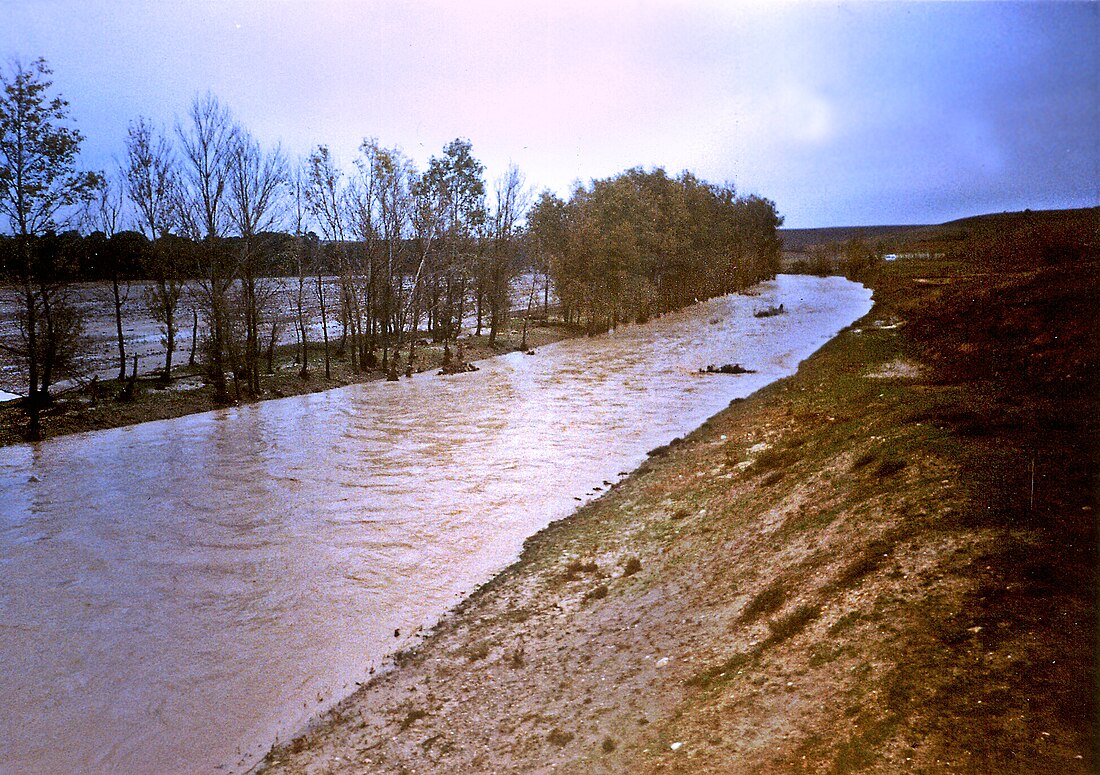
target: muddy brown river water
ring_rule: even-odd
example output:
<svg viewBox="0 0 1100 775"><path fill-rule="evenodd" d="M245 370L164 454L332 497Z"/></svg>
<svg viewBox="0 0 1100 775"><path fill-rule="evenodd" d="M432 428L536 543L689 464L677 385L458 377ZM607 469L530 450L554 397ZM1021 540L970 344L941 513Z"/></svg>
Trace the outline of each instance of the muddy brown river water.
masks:
<svg viewBox="0 0 1100 775"><path fill-rule="evenodd" d="M396 383L381 382L0 450L0 729L4 730L0 773L199 773L241 771L383 665L387 654L418 642L417 628L427 628L473 588L516 559L526 537L565 515L645 459L646 451L690 431L731 401L795 370L799 362L871 308L870 290L838 278L781 276L751 296L730 296L595 339L562 341L529 356L518 353L480 363L481 371L445 378L423 375ZM730 363L758 370L751 375L698 374L701 367ZM753 311L782 303L788 314L756 319Z"/></svg>

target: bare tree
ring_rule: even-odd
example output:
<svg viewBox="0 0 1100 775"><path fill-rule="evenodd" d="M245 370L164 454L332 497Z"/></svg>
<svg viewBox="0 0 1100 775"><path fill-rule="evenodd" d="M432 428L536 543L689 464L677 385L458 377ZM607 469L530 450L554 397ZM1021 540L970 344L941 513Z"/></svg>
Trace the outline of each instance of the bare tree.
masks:
<svg viewBox="0 0 1100 775"><path fill-rule="evenodd" d="M308 312L309 306L307 290L307 281L310 276L312 264L311 257L315 251L307 233L307 210L302 166L300 162L294 166L293 173L287 183L294 240L291 244L291 257L295 268L296 282L289 290L290 301L295 313L295 324L298 338L299 354L298 359L300 367L299 374L304 381L310 377L309 363Z"/></svg>
<svg viewBox="0 0 1100 775"><path fill-rule="evenodd" d="M136 267L123 265L123 257L117 250L107 250L104 257L107 263L102 269L108 276L111 283L111 295L116 331L116 339L119 355L119 368L118 381L124 381L126 374L126 351L123 324L123 313L130 296L130 281ZM87 216L92 228L100 232L109 240L118 233L123 211L123 189L117 180L105 175L99 182L95 194L88 207Z"/></svg>
<svg viewBox="0 0 1100 775"><path fill-rule="evenodd" d="M414 172L412 164L399 150L383 148L375 139L367 139L360 145L360 155L356 162L359 169L358 185L354 189L353 212L356 217L356 233L364 244L371 263L368 268L369 288L369 328L372 352L376 336L382 343L382 370L390 371L390 350L398 324L398 313L402 304L403 278L399 262L411 215L411 198L410 187Z"/></svg>
<svg viewBox="0 0 1100 775"><path fill-rule="evenodd" d="M313 260L315 286L314 290L318 301L321 320L323 347L323 356L326 379L331 379L330 337L328 327L328 301L325 283L325 264L323 258L323 252L319 244L308 243L312 249L311 256Z"/></svg>
<svg viewBox="0 0 1100 775"><path fill-rule="evenodd" d="M7 220L18 245L18 257L11 269L20 292L21 306L22 353L28 366L28 438L40 438L40 407L49 400L51 360L63 343L59 338L70 334L76 311L64 302L63 275L40 255L40 237L66 222L71 207L88 199L97 180L96 175L76 169L76 160L83 137L70 123L68 104L61 96L50 96L52 71L42 58L28 66L16 61L9 72L0 72L0 212Z"/></svg>
<svg viewBox="0 0 1100 775"><path fill-rule="evenodd" d="M345 204L342 177L327 147L322 145L313 152L307 161L305 195L307 205L322 233L323 237L335 251L343 251L347 231L345 221ZM316 291L319 300L322 322L326 379L331 378L328 325L327 318L328 302L323 273L323 261L316 261ZM338 257L341 276L341 286L345 287L348 283L346 261ZM345 315L345 337L347 320Z"/></svg>
<svg viewBox="0 0 1100 775"><path fill-rule="evenodd" d="M152 249L147 270L151 283L145 294L146 305L161 329L165 358L162 380L165 384L170 379L178 329L177 312L184 285L185 274L179 261L182 247L168 238L178 222L177 198L178 182L174 153L168 139L148 119L140 118L130 124L127 137L127 155L123 170L126 192L136 211L137 226L152 240ZM120 379L125 377L125 362L120 366Z"/></svg>
<svg viewBox="0 0 1100 775"><path fill-rule="evenodd" d="M490 328L489 343L494 345L500 329L507 320L511 308L510 287L516 273L516 261L519 243L518 224L531 204L531 193L525 186L525 178L516 165L510 164L506 172L497 180L495 188L495 207L492 215L491 242L488 253L486 284L490 307ZM532 306L528 298L528 316Z"/></svg>
<svg viewBox="0 0 1100 775"><path fill-rule="evenodd" d="M176 132L182 153L177 206L184 233L199 245L201 271L199 285L207 325L206 360L208 375L214 387L214 401L220 404L229 402L226 375L232 336L228 293L237 275L238 261L222 242L230 216L225 201L230 185L233 150L236 145L236 127L229 112L211 92L193 99L186 122L177 124Z"/></svg>
<svg viewBox="0 0 1100 775"><path fill-rule="evenodd" d="M380 219L385 252L385 291L382 313L385 324L385 343L388 349L395 332L399 332L401 326L400 313L404 305L405 287L404 273L398 266L407 231L412 221L413 198L411 188L416 173L411 161L397 149L379 149L378 160L379 174L378 199ZM394 361L400 355L399 343L394 342ZM387 367L387 350L383 351L383 367Z"/></svg>
<svg viewBox="0 0 1100 775"><path fill-rule="evenodd" d="M259 328L265 300L271 297L270 289L263 287L257 271L262 235L272 230L285 214L285 184L288 178L287 161L279 148L265 153L256 141L242 128L238 127L235 133L229 160L229 194L228 207L231 220L241 239L240 277L245 328L245 364L250 392L259 393Z"/></svg>
<svg viewBox="0 0 1100 775"><path fill-rule="evenodd" d="M425 306L423 288L423 281L435 241L443 229L446 202L436 195L432 183L423 175L412 175L409 187L410 213L413 241L416 245L418 254L417 267L410 281L405 303L397 312L397 340L394 346L396 352L400 351L407 326L408 331L409 351L406 372L410 377L415 368L415 350L420 318ZM388 378L396 379L396 373L392 371Z"/></svg>
<svg viewBox="0 0 1100 775"><path fill-rule="evenodd" d="M467 140L457 139L447 144L441 157L432 157L422 179L422 187L436 197L442 204L444 252L441 272L435 275L436 286L433 290L437 330L434 335L444 343L444 361L449 360L449 342L459 335L464 313L469 281L477 262L478 234L485 218L483 173L485 168L472 154L472 144Z"/></svg>
<svg viewBox="0 0 1100 775"><path fill-rule="evenodd" d="M351 263L352 297L356 328L359 332L359 364L362 369L373 368L377 363L375 352L379 338L383 336L382 303L386 295L383 285L385 278L381 270L382 258L379 248L382 234L378 204L378 189L380 185L379 144L375 138L367 138L361 144L355 161L356 173L349 182L345 195L349 227L352 235L357 241Z"/></svg>
<svg viewBox="0 0 1100 775"><path fill-rule="evenodd" d="M164 134L147 119L141 116L129 126L127 138L127 156L123 171L127 194L136 208L138 227L153 241L168 233L176 221L175 203L178 184L173 149Z"/></svg>

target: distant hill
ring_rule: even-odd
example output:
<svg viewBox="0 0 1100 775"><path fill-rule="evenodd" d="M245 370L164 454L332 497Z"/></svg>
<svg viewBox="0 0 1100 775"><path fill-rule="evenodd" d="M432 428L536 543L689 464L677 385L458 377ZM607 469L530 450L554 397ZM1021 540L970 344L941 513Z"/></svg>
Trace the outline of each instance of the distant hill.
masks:
<svg viewBox="0 0 1100 775"><path fill-rule="evenodd" d="M1058 227L1090 218L1100 226L1100 207L1063 210L1043 210L987 214L963 218L936 225L896 225L816 228L810 229L778 229L783 242L783 250L787 253L804 253L814 246L843 243L856 237L872 244L882 242L891 247L931 242L949 242L965 239L977 231L988 229L1000 230L1029 227Z"/></svg>
<svg viewBox="0 0 1100 775"><path fill-rule="evenodd" d="M834 227L799 229L779 229L779 236L783 239L783 250L791 252L804 252L812 246L845 242L853 238L859 238L871 242L894 239L908 236L917 231L934 227L922 225Z"/></svg>

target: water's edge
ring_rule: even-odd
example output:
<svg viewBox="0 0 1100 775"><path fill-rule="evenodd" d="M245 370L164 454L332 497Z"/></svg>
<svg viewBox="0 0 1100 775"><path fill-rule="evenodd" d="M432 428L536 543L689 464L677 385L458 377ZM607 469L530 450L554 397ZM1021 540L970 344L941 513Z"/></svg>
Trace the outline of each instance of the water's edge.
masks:
<svg viewBox="0 0 1100 775"><path fill-rule="evenodd" d="M783 276L750 294L727 297L594 338L570 338L540 347L537 359L517 352L478 361L480 371L442 379L429 372L395 383L376 381L119 428L59 437L38 445L0 448L0 562L7 582L0 592L0 692L11 700L0 712L0 726L12 725L11 771L93 772L120 769L138 772L249 771L277 741L315 726L326 711L393 666L395 652L415 649L489 585L503 584L548 526L559 527L646 461L648 451L691 433L732 403L796 372L805 360L873 307L868 289L843 280ZM752 371L733 375L699 374L704 365L738 362ZM753 312L785 301L790 314L760 321Z"/></svg>
<svg viewBox="0 0 1100 775"><path fill-rule="evenodd" d="M412 655L432 646L436 639L438 626L462 616L467 610L475 606L479 597L490 593L522 576L539 544L549 540L550 536L570 529L575 518L595 505L604 495L579 505L570 513L553 520L524 539L519 555L508 565L496 571L448 609L424 625L422 639L413 646L394 650L385 654L386 662L377 669L370 679L345 696L337 699L299 728L286 740L275 739L268 748L268 752L326 726L331 713L365 695L390 674L401 669L393 657L399 653ZM794 373L779 377L758 387L747 395L732 399L727 406L710 415L681 437L686 442L703 430L708 423L728 411L734 403L746 400L764 390L794 377L805 362L847 330L870 316L874 311L874 301L872 296L870 309L861 317L839 330L799 361ZM635 484L647 471L648 455L615 484L615 488ZM262 775L266 751L240 775ZM482 360L490 361L501 356ZM610 488L605 495L615 491Z"/></svg>

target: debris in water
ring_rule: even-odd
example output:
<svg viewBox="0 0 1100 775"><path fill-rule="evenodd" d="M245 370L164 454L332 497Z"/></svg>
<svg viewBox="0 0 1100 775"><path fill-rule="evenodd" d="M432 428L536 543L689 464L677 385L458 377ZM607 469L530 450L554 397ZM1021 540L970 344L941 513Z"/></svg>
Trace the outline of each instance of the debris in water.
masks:
<svg viewBox="0 0 1100 775"><path fill-rule="evenodd" d="M438 376L449 375L480 371L477 366L471 363L460 361L454 361L444 367L438 372Z"/></svg>
<svg viewBox="0 0 1100 775"><path fill-rule="evenodd" d="M732 374L737 374L756 373L756 370L748 369L744 368L740 363L728 364L718 367L712 364L708 365L705 369L700 369L699 373Z"/></svg>

